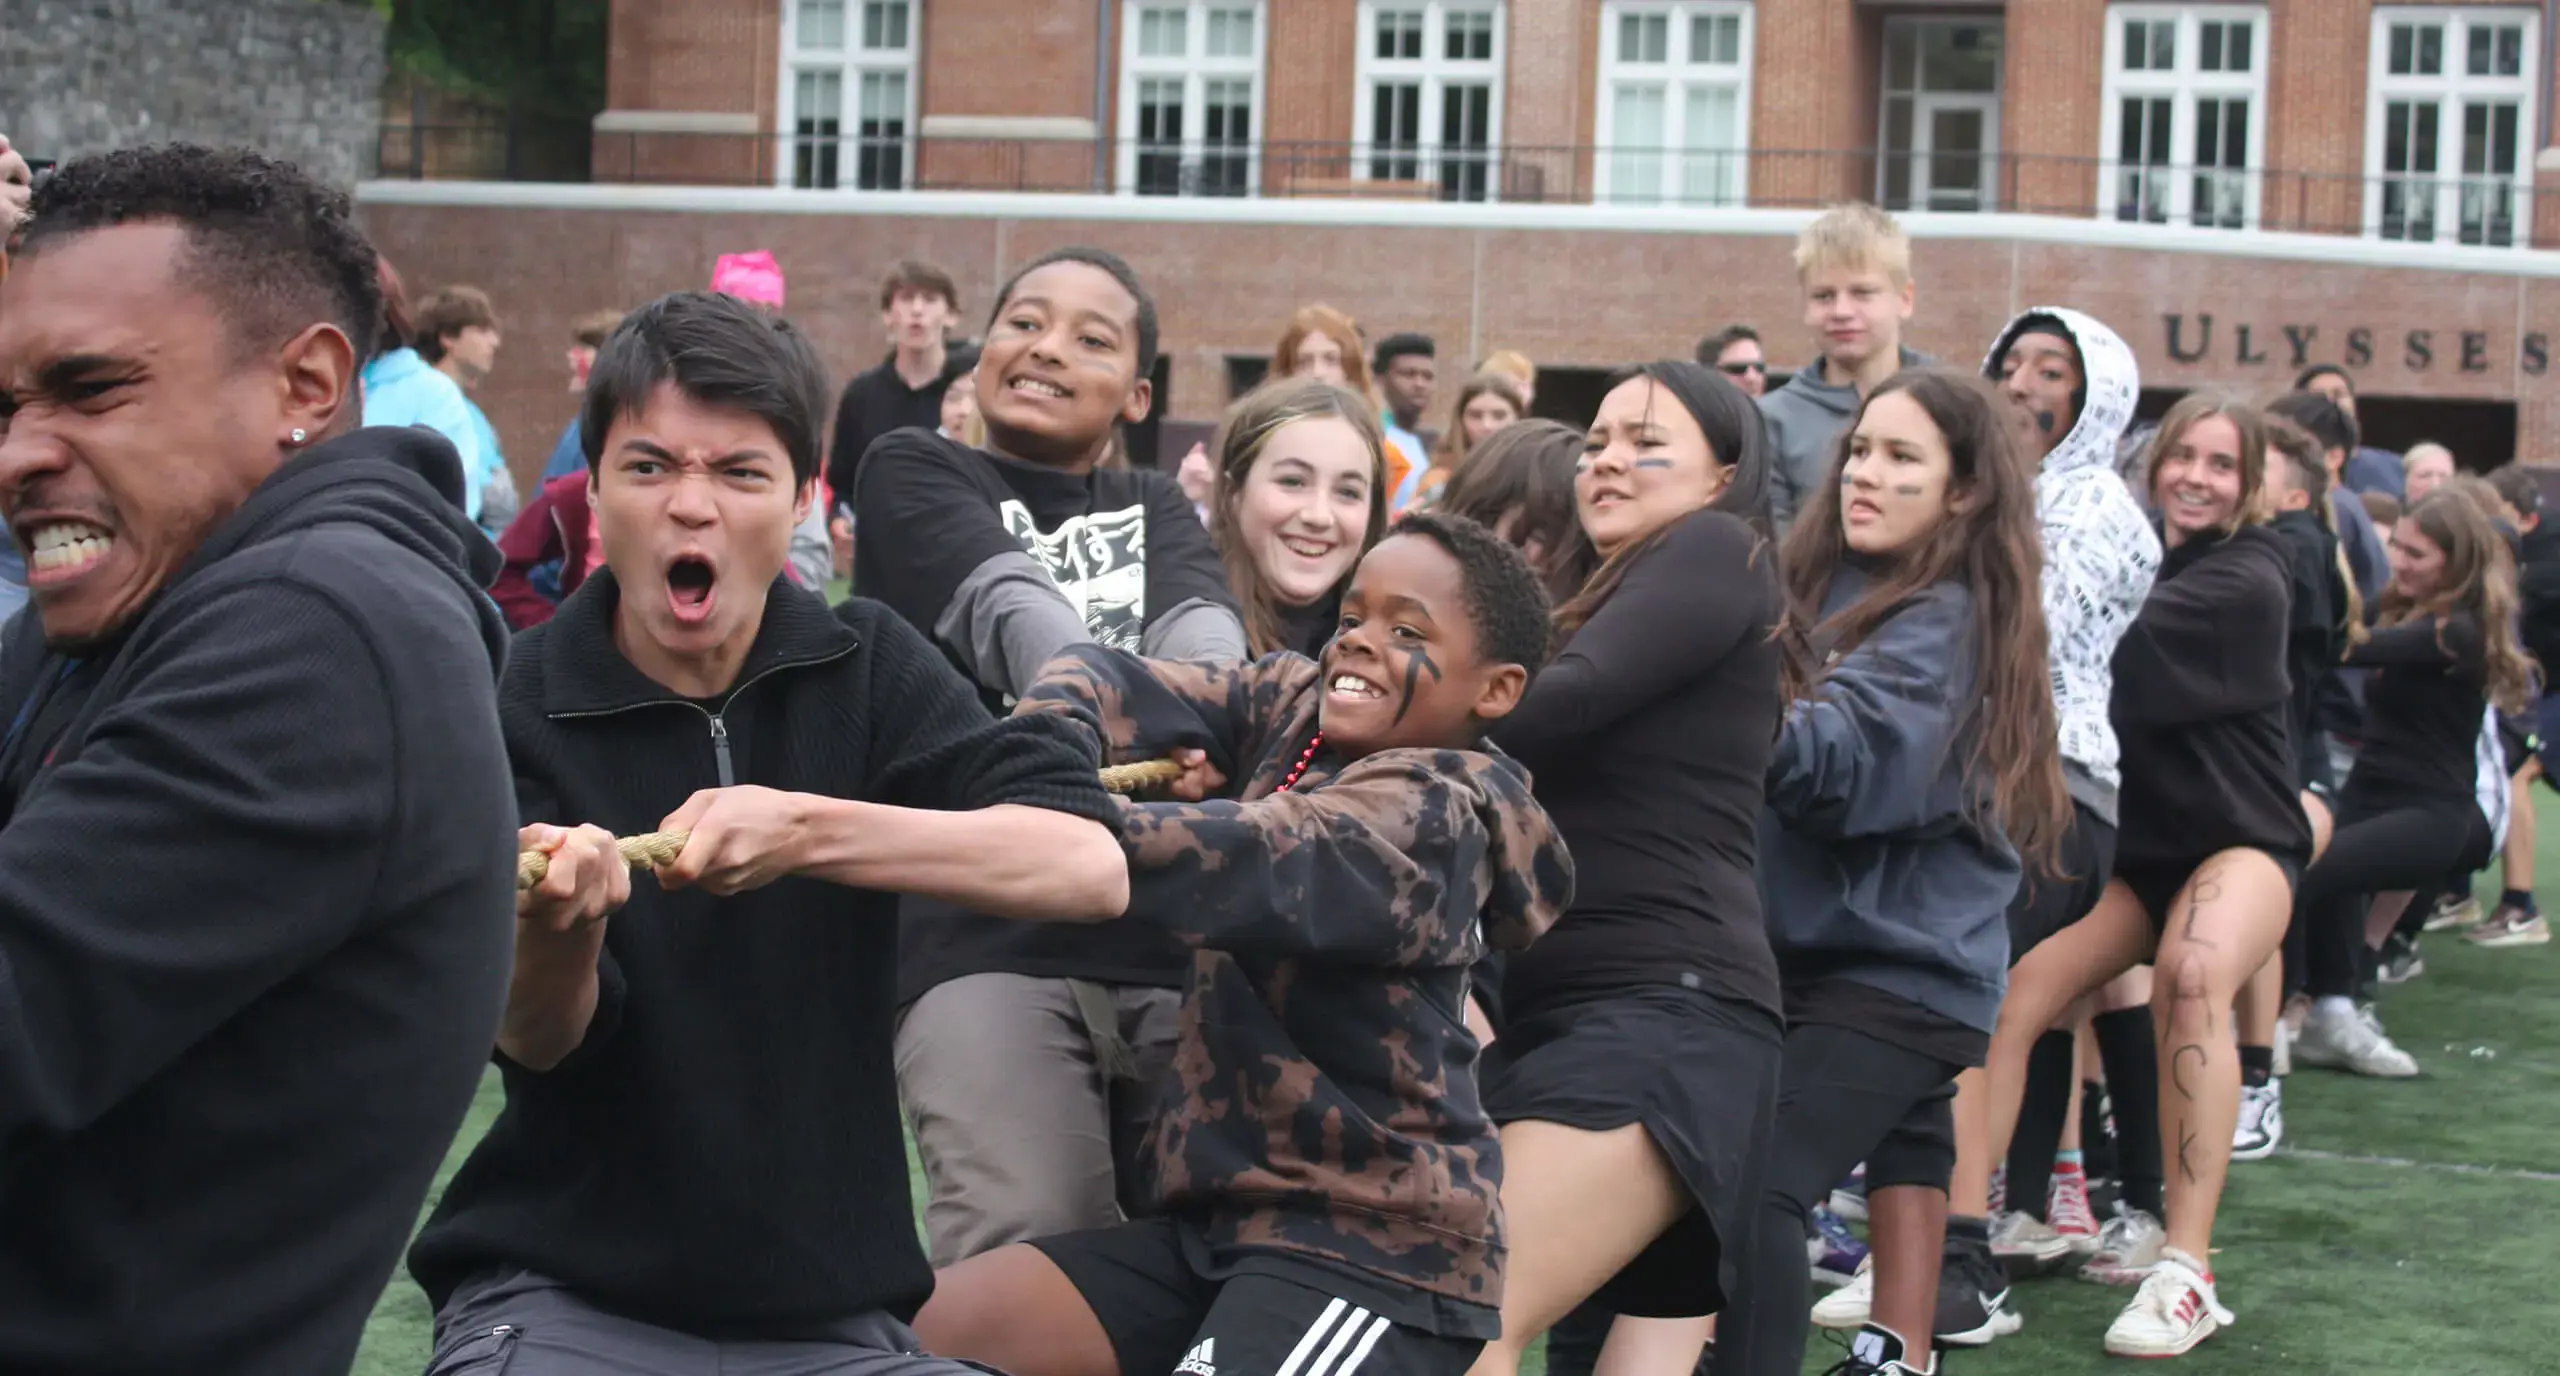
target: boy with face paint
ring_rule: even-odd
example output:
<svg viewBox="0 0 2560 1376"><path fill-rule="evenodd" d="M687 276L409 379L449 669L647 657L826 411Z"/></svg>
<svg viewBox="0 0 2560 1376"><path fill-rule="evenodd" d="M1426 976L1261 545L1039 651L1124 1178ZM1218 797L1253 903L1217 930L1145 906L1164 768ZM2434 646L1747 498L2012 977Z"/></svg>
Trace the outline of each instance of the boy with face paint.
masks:
<svg viewBox="0 0 2560 1376"><path fill-rule="evenodd" d="M1076 721L1115 760L1177 756L1191 767L1173 791L1191 803L1124 803L1120 825L1133 883L1130 921L1169 931L1192 949L1176 1071L1160 1085L1150 1218L989 1252L942 1272L918 1328L928 1348L1026 1376L1145 1376L1173 1371L1291 1371L1321 1348L1311 1369L1459 1376L1499 1328L1504 1252L1497 1139L1476 1092L1477 1040L1463 1022L1470 968L1491 945L1518 949L1547 927L1570 899L1572 863L1520 765L1482 737L1515 707L1548 646L1546 599L1524 557L1474 522L1430 513L1408 516L1359 565L1320 663L1286 650L1249 664L1170 664L1085 645L1050 666L1016 713Z"/></svg>
<svg viewBox="0 0 2560 1376"><path fill-rule="evenodd" d="M1155 305L1128 264L1101 250L1068 247L1031 261L1000 289L975 373L985 444L973 448L918 427L893 430L873 444L855 474L855 586L925 633L1000 712L1025 692L1056 655L1087 642L1164 659L1241 660L1249 653L1222 564L1190 501L1165 473L1102 466L1117 427L1148 415L1158 346ZM932 1195L924 1218L935 1264L946 1266L994 1246L1113 1222L1137 1199L1130 1164L1151 1120L1146 1092L1171 1054L1184 960L1171 938L1136 923L1073 931L1032 926L912 900L901 911L898 1072Z"/></svg>

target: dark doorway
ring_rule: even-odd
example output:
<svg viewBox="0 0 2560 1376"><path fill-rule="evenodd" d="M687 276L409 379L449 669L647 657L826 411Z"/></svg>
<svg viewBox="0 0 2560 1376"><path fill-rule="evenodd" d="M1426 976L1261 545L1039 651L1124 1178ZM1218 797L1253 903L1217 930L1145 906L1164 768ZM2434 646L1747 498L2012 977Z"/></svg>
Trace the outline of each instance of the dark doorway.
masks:
<svg viewBox="0 0 2560 1376"><path fill-rule="evenodd" d="M1541 366L1538 371L1531 411L1533 417L1558 421L1579 430L1587 429L1606 393L1606 380L1616 370L1551 366Z"/></svg>
<svg viewBox="0 0 2560 1376"><path fill-rule="evenodd" d="M1151 372L1152 398L1148 415L1141 421L1123 426L1124 443L1129 463L1133 468L1159 468L1164 420L1172 406L1170 383L1170 357L1160 354Z"/></svg>
<svg viewBox="0 0 2560 1376"><path fill-rule="evenodd" d="M2401 453L2420 441L2433 441L2451 449L2463 470L2485 473L2515 459L2518 433L2517 409L2513 402L2359 395L2356 409L2365 445Z"/></svg>
<svg viewBox="0 0 2560 1376"><path fill-rule="evenodd" d="M1268 356L1245 356L1229 355L1226 360L1228 395L1231 401L1240 398L1261 384L1269 375L1271 360Z"/></svg>

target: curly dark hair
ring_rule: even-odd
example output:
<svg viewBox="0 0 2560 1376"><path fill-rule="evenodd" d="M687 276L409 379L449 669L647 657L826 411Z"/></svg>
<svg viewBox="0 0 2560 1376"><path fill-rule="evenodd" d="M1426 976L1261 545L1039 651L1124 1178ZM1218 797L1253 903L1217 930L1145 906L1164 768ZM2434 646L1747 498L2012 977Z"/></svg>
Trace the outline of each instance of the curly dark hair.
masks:
<svg viewBox="0 0 2560 1376"><path fill-rule="evenodd" d="M1112 277L1136 302L1134 326L1137 337L1137 375L1142 379L1151 376L1159 350L1159 325L1156 301L1127 261L1107 250L1084 246L1067 246L1045 252L1014 271L1004 282L989 318L989 330L1008 304L1021 281L1035 270L1065 262L1091 267Z"/></svg>
<svg viewBox="0 0 2560 1376"><path fill-rule="evenodd" d="M1551 647L1551 606L1544 584L1520 551L1475 521L1441 512L1419 511L1404 515L1389 529L1388 537L1408 535L1429 539L1448 552L1460 567L1463 594L1483 662L1520 664L1533 673L1545 664Z"/></svg>
<svg viewBox="0 0 2560 1376"><path fill-rule="evenodd" d="M83 233L130 224L164 222L185 230L190 250L180 272L223 313L241 347L264 349L319 321L334 325L352 342L357 359L370 358L381 299L376 276L376 251L356 224L350 199L294 166L251 151L174 143L117 150L68 163L36 190L19 254L25 261Z"/></svg>

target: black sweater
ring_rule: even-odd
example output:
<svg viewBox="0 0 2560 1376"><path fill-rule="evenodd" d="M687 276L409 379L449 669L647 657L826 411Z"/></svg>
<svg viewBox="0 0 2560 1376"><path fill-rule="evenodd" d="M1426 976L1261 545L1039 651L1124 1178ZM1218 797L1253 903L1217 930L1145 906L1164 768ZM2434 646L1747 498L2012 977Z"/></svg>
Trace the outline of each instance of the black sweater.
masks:
<svg viewBox="0 0 2560 1376"><path fill-rule="evenodd" d="M2167 552L2152 591L2115 652L2111 715L2122 745L2119 863L2192 865L2225 848L2252 847L2299 862L2308 857L2311 838L2297 788L2287 663L2291 573L2283 538L2263 526L2245 526L2227 537L2197 537Z"/></svg>
<svg viewBox="0 0 2560 1376"><path fill-rule="evenodd" d="M30 607L6 649L0 720L15 720L32 696L88 691L64 713L28 712L13 751L36 762L0 825L0 1371L338 1376L349 1368L363 1326L485 1067L508 981L516 826L495 701L506 628L479 587L497 572L496 550L419 476L453 457L447 442L424 431L372 429L321 445L281 467L221 524L120 642L89 656L95 672L65 682Z"/></svg>
<svg viewBox="0 0 2560 1376"><path fill-rule="evenodd" d="M1749 526L1724 512L1700 511L1682 519L1630 566L1614 594L1564 645L1493 739L1532 770L1536 794L1565 838L1576 865L1576 896L1570 911L1534 946L1507 959L1501 1000L1510 1019L1636 986L1678 984L1780 1016L1776 966L1762 917L1755 871L1764 788L1781 712L1778 648L1771 636L1782 606L1773 550L1762 548Z"/></svg>
<svg viewBox="0 0 2560 1376"><path fill-rule="evenodd" d="M2464 804L2475 802L2478 779L2476 748L2483 728L2486 701L2483 639L2476 618L2459 610L2446 619L2426 614L2395 625L2374 629L2366 641L2349 652L2348 664L2374 669L2366 688L2367 729L2350 781L2360 791Z"/></svg>
<svg viewBox="0 0 2560 1376"><path fill-rule="evenodd" d="M911 1213L892 1054L895 898L796 877L723 900L696 889L670 893L644 878L607 930L595 1016L580 1047L548 1073L501 1062L508 1105L457 1175L411 1253L411 1270L437 1303L474 1272L516 1265L563 1282L589 1301L674 1326L788 1336L797 1326L879 1310L910 1317L933 1285ZM974 691L914 630L876 604L855 598L834 613L779 579L735 690L713 705L677 696L641 675L613 646L616 582L601 569L548 622L518 636L500 704L525 819L647 833L698 789L734 783L912 806L960 809L1019 802L1111 821L1117 808L1096 780L1094 750L1057 719L992 722ZM714 722L725 728L728 761L715 749Z"/></svg>
<svg viewBox="0 0 2560 1376"><path fill-rule="evenodd" d="M2288 713L2299 768L2308 752L2322 747L2314 742L2316 705L2324 684L2338 670L2346 643L2346 580L2339 563L2339 542L2310 511L2300 510L2280 513L2269 526L2285 543L2292 594L2287 635Z"/></svg>

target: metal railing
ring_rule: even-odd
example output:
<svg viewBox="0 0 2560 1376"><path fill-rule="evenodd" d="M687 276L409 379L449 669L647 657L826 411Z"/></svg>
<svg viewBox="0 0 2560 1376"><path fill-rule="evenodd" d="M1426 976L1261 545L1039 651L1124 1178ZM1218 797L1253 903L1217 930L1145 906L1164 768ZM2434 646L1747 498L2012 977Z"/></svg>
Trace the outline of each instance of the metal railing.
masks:
<svg viewBox="0 0 2560 1376"><path fill-rule="evenodd" d="M2379 175L2153 164L2047 154L1506 144L1477 146L1291 141L989 139L835 130L762 134L613 131L509 124L384 126L378 161L383 177L774 187L869 191L959 190L1218 198L1330 198L1586 205L1811 208L1858 196L1899 211L2006 212L2199 227L2357 235L2412 242L2521 247L2533 238L2532 177L2455 176L2425 172Z"/></svg>

